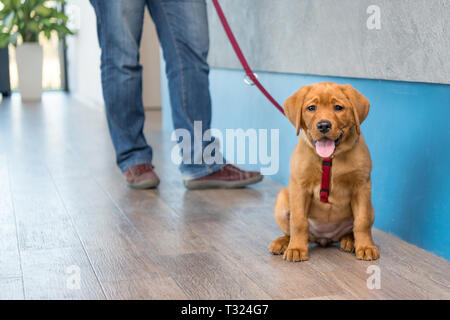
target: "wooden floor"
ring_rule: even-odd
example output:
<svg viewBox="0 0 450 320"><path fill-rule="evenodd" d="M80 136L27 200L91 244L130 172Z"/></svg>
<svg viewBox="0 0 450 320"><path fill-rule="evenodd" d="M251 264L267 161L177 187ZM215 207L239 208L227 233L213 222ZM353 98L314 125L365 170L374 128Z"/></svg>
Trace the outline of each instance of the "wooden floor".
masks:
<svg viewBox="0 0 450 320"><path fill-rule="evenodd" d="M268 251L269 242L280 235L271 214L276 193L282 186L267 179L255 187L238 190L185 191L176 167L170 160L171 143L159 130L159 113L151 114L145 133L154 148L156 169L162 181L158 190L136 191L128 188L116 166L103 112L82 105L62 93L46 93L41 104L21 104L19 96L4 100L0 107L0 299L287 299L450 299L450 263L378 230L374 231L375 241L381 252L381 260L374 262L363 262L335 247L325 249L312 247L309 262L287 263L279 256L272 256ZM368 267L373 264L380 267L381 289L369 290L366 284Z"/></svg>

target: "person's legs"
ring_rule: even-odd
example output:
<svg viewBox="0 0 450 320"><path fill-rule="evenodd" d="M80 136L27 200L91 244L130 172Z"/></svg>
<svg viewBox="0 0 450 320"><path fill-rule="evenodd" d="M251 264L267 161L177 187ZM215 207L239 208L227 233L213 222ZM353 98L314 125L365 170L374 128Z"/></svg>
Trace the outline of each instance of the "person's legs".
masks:
<svg viewBox="0 0 450 320"><path fill-rule="evenodd" d="M209 67L206 61L209 48L208 26L207 19L206 4L204 0L146 0L152 17L155 23L166 63L166 72L168 79L172 112L172 118L175 129L187 129L194 139L194 121L201 121L201 135L210 128L211 120L211 102L209 90ZM205 164L202 158L202 154L207 142L200 148L193 148L195 143L191 142L192 149L191 164L181 163L180 169L185 179L192 179L206 176L223 168L225 164L221 163ZM200 160L200 163L194 164L195 160Z"/></svg>
<svg viewBox="0 0 450 320"><path fill-rule="evenodd" d="M101 48L101 74L104 100L106 107L106 113L111 137L116 153L118 167L124 172L131 167L144 164L152 164L152 150L148 145L143 133L143 127L145 119L142 98L142 68L139 62L139 51L145 5L145 0L90 0L96 12L99 43Z"/></svg>

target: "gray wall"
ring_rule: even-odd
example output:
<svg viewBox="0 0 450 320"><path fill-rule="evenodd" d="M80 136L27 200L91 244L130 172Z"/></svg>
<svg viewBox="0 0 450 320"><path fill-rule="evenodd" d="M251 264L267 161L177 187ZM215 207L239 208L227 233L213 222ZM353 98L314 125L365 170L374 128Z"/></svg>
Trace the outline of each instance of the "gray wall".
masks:
<svg viewBox="0 0 450 320"><path fill-rule="evenodd" d="M450 0L258 0L219 0L232 28L250 64L254 70L293 73L426 82L450 84ZM211 48L209 60L212 67L227 68L241 68L230 46L211 2L207 0L209 15ZM366 23L370 15L366 11L370 5L376 5L380 7L381 28L369 30Z"/></svg>

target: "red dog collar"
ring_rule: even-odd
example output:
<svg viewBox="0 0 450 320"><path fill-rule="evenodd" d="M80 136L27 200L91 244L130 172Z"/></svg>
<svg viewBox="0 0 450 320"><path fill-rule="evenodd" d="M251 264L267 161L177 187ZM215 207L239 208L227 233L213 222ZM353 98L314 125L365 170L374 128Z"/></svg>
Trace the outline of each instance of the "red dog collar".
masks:
<svg viewBox="0 0 450 320"><path fill-rule="evenodd" d="M322 177L320 195L320 201L326 203L328 203L329 190L330 180L330 176L332 163L332 159L330 158L324 158L322 164Z"/></svg>

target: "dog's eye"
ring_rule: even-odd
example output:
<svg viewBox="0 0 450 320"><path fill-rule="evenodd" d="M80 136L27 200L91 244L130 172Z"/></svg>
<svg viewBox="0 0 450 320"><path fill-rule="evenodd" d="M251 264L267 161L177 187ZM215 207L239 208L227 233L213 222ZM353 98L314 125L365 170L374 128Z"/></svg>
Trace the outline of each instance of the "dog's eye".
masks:
<svg viewBox="0 0 450 320"><path fill-rule="evenodd" d="M309 111L315 111L316 110L316 106L314 105L310 105L312 106L308 106L307 109Z"/></svg>
<svg viewBox="0 0 450 320"><path fill-rule="evenodd" d="M345 108L339 105L335 105L334 108L336 111L341 111Z"/></svg>

